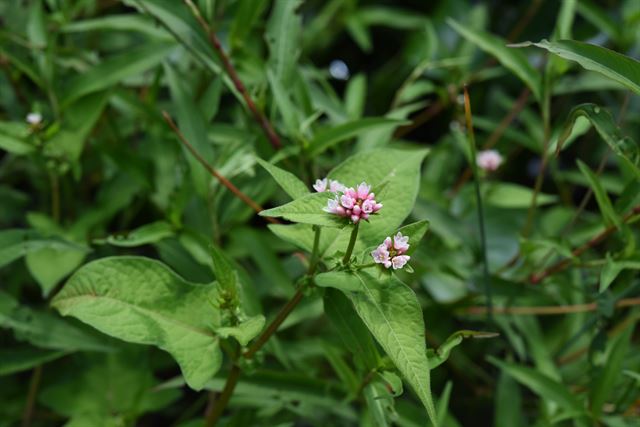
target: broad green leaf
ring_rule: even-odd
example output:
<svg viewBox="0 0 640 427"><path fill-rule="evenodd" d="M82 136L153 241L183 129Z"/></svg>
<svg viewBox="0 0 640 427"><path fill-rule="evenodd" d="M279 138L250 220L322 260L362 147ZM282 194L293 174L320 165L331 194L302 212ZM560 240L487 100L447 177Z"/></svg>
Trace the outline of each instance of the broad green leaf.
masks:
<svg viewBox="0 0 640 427"><path fill-rule="evenodd" d="M333 227L344 227L347 223L347 219L322 211L326 206L329 199L336 196L332 193L326 192L324 193L315 193L306 195L284 205L272 209L264 210L259 213L260 216L281 217L294 222Z"/></svg>
<svg viewBox="0 0 640 427"><path fill-rule="evenodd" d="M36 251L31 251L26 254L25 260L27 267L40 286L44 297L47 297L57 284L79 266L84 259L87 253L86 249L80 248L43 248Z"/></svg>
<svg viewBox="0 0 640 427"><path fill-rule="evenodd" d="M634 329L634 322L631 326L627 326L625 330L614 339L611 342L610 348L606 360L601 369L595 377L591 384L590 393L590 407L595 417L599 417L602 413L604 404L612 399L617 380L621 377L625 357L629 350L631 337Z"/></svg>
<svg viewBox="0 0 640 427"><path fill-rule="evenodd" d="M286 193L294 199L300 198L309 194L309 191L306 185L298 178L293 174L259 158L255 158L258 162L274 179Z"/></svg>
<svg viewBox="0 0 640 427"><path fill-rule="evenodd" d="M235 338L242 346L246 346L253 338L259 335L263 328L265 323L265 318L261 315L251 317L235 326L229 326L216 328L216 333L220 336L224 338L231 336Z"/></svg>
<svg viewBox="0 0 640 427"><path fill-rule="evenodd" d="M578 166L583 175L587 178L590 186L594 192L600 210L606 224L610 225L614 225L619 228L622 226L622 221L618 214L616 213L610 200L598 177L586 164L579 160L577 160Z"/></svg>
<svg viewBox="0 0 640 427"><path fill-rule="evenodd" d="M125 341L156 346L170 353L177 361L189 386L199 391L220 367L222 357L218 344L220 339L212 332L219 319L219 311L210 304L219 297L216 285L193 284L184 280L160 262L140 257L113 257L98 260L85 265L73 275L52 302L53 306L63 314L73 316L107 334Z"/></svg>
<svg viewBox="0 0 640 427"><path fill-rule="evenodd" d="M54 350L46 350L27 347L13 348L3 348L0 351L0 376L13 374L19 372L25 371L53 360L60 358L68 353L64 351Z"/></svg>
<svg viewBox="0 0 640 427"><path fill-rule="evenodd" d="M554 54L568 60L576 62L586 69L597 72L625 86L636 94L640 94L640 62L634 59L606 48L591 44L572 40L560 40L553 42L543 40L537 43L527 42L518 46L536 46L545 49Z"/></svg>
<svg viewBox="0 0 640 427"><path fill-rule="evenodd" d="M175 235L174 229L171 225L165 221L157 221L137 228L125 234L117 234L108 236L105 240L95 240L94 243L106 243L114 246L123 247L135 247L153 243Z"/></svg>
<svg viewBox="0 0 640 427"><path fill-rule="evenodd" d="M488 183L483 186L484 195L483 200L488 205L510 209L526 208L530 205L532 198L533 190L519 185L500 182L502 183ZM538 192L536 200L537 207L553 203L557 200L557 196Z"/></svg>
<svg viewBox="0 0 640 427"><path fill-rule="evenodd" d="M314 278L314 282L317 286L334 288L346 292L357 292L361 290L361 285L359 280L352 273L344 271L329 271L329 272L317 274Z"/></svg>
<svg viewBox="0 0 640 427"><path fill-rule="evenodd" d="M172 44L162 43L149 43L137 48L130 49L126 52L106 59L81 74L76 75L71 81L66 89L63 104L68 104L84 95L103 90L121 82L126 78L140 74L156 66L176 47Z"/></svg>
<svg viewBox="0 0 640 427"><path fill-rule="evenodd" d="M288 84L292 81L296 63L300 52L300 47L302 28L302 18L296 11L303 2L300 0L276 0L268 22L265 36L267 44L269 48L269 64L274 73L275 78L282 84Z"/></svg>
<svg viewBox="0 0 640 427"><path fill-rule="evenodd" d="M505 373L509 375L541 397L557 403L562 409L577 415L584 414L585 411L581 403L573 393L568 388L536 370L529 367L519 365L514 363L504 362L490 356L489 361L498 367Z"/></svg>
<svg viewBox="0 0 640 427"><path fill-rule="evenodd" d="M462 36L496 58L502 65L511 71L529 87L534 95L538 100L542 99L542 85L539 72L529 63L525 55L521 52L507 47L507 42L499 37L489 33L473 29L467 26L462 25L452 19L448 19L447 23Z"/></svg>
<svg viewBox="0 0 640 427"><path fill-rule="evenodd" d="M429 364L431 371L446 361L449 357L452 350L457 346L462 343L463 339L474 338L492 338L499 335L496 333L484 332L480 331L462 330L454 333L447 338L447 340L436 349L431 349L427 350L427 355L429 359Z"/></svg>
<svg viewBox="0 0 640 427"><path fill-rule="evenodd" d="M318 155L338 143L354 137L363 132L375 129L385 128L386 129L395 129L396 127L410 123L406 121L381 117L370 117L355 120L340 124L331 128L319 131L309 143L310 155L314 156Z"/></svg>
<svg viewBox="0 0 640 427"><path fill-rule="evenodd" d="M592 124L600 136L613 152L633 167L637 172L640 161L640 148L637 143L630 138L624 136L610 113L605 109L593 104L586 103L575 106L569 114L562 131L558 138L557 149L558 153L563 147L564 143L569 137L579 117L584 117Z"/></svg>
<svg viewBox="0 0 640 427"><path fill-rule="evenodd" d="M329 288L325 290L324 301L324 310L328 317L335 327L334 329L340 337L345 347L351 351L354 357L359 360L367 371L371 371L377 369L380 364L380 355L371 337L371 335L362 321L356 314L352 305L347 297L337 290Z"/></svg>
<svg viewBox="0 0 640 427"><path fill-rule="evenodd" d="M433 424L437 426L436 413L430 387L430 368L426 353L424 321L421 308L416 296L412 290L393 275L388 275L382 280L378 280L367 271L362 270L354 273L361 285L361 291L347 293L359 316L401 373L414 390L425 407L428 415Z"/></svg>

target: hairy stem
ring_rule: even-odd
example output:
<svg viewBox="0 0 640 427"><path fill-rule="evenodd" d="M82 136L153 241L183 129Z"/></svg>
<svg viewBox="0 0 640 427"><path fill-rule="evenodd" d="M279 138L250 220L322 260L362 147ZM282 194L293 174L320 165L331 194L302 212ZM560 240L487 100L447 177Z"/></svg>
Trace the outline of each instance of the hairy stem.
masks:
<svg viewBox="0 0 640 427"><path fill-rule="evenodd" d="M511 307L493 307L491 311L495 314L528 315L556 315L587 312L598 310L598 303L594 303L570 305L550 306L533 306ZM620 308L635 306L640 305L640 298L630 298L622 299L616 302L615 307ZM483 306L470 307L465 310L466 314L482 315L487 313L487 308Z"/></svg>
<svg viewBox="0 0 640 427"><path fill-rule="evenodd" d="M33 371L29 385L29 388L22 421L22 427L27 427L31 425L35 403L38 392L39 387L42 374L42 365L38 365Z"/></svg>
<svg viewBox="0 0 640 427"><path fill-rule="evenodd" d="M312 276L315 272L319 259L319 245L321 232L321 228L315 224L313 227L315 233L314 236L314 242L312 252L308 269L307 275Z"/></svg>
<svg viewBox="0 0 640 427"><path fill-rule="evenodd" d="M349 242L344 256L342 262L345 265L349 262L352 255L353 249L354 249L357 238L359 226L359 222L358 221L353 228L351 233Z"/></svg>

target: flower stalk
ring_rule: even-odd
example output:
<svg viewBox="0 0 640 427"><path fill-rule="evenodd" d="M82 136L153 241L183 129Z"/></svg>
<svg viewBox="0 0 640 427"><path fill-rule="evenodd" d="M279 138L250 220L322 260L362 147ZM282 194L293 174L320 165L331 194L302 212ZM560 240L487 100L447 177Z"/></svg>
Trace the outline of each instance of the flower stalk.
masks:
<svg viewBox="0 0 640 427"><path fill-rule="evenodd" d="M352 230L348 246L345 254L343 258L342 263L346 266L350 260L351 257L354 249L357 238L359 227L359 222L354 225L354 226Z"/></svg>

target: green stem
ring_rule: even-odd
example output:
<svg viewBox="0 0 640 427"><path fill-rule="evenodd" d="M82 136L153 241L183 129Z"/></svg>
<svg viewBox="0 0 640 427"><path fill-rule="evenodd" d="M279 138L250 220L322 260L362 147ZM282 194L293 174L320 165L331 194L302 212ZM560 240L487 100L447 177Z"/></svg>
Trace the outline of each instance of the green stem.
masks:
<svg viewBox="0 0 640 427"><path fill-rule="evenodd" d="M351 233L350 240L345 254L343 258L342 263L345 265L349 262L356 242L359 227L359 223L360 222L356 223Z"/></svg>
<svg viewBox="0 0 640 427"><path fill-rule="evenodd" d="M483 207L480 186L478 167L476 163L476 150L475 137L473 128L469 94L465 85L464 89L465 111L465 116L468 133L471 155L471 166L474 177L475 194L477 202L478 219L480 232L481 248L483 264L484 283L486 299L487 317L488 322L492 324L492 293L488 263L486 238Z"/></svg>

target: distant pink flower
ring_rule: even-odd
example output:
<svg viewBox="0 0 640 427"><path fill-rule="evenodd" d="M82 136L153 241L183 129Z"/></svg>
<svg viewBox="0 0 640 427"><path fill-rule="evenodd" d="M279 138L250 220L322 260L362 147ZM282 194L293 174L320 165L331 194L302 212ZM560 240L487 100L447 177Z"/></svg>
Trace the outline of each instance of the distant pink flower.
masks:
<svg viewBox="0 0 640 427"><path fill-rule="evenodd" d="M337 192L342 192L345 190L345 186L336 180L332 180L327 178L321 180L317 179L313 187L317 192L324 192L328 191L336 193Z"/></svg>
<svg viewBox="0 0 640 427"><path fill-rule="evenodd" d="M477 155L476 162L478 166L482 169L486 171L494 171L499 168L503 161L502 155L496 150L486 150L480 151Z"/></svg>
<svg viewBox="0 0 640 427"><path fill-rule="evenodd" d="M39 125L42 121L43 118L41 114L37 112L29 112L26 117L26 121L31 125Z"/></svg>
<svg viewBox="0 0 640 427"><path fill-rule="evenodd" d="M370 215L379 211L383 205L376 202L374 193L370 192L370 186L363 182L356 189L352 188L345 188L341 183L342 189L335 192L343 194L336 194L335 198L329 200L327 206L323 209L327 212L349 218L354 224L363 219L368 220ZM320 184L318 188L323 188Z"/></svg>
<svg viewBox="0 0 640 427"><path fill-rule="evenodd" d="M410 256L404 254L408 251L409 247L408 241L410 237L404 236L399 231L393 238L387 237L375 250L370 253L376 263L381 264L386 268L400 269L405 266L410 259Z"/></svg>

